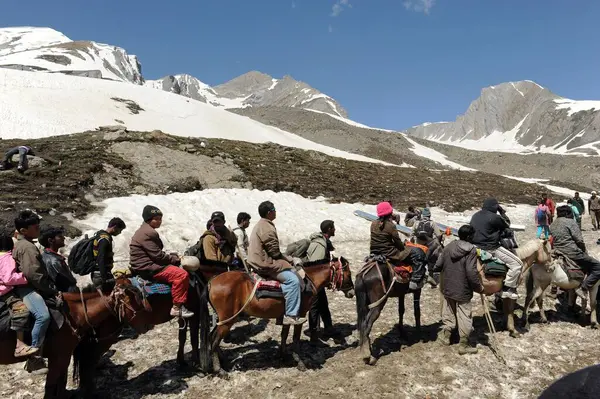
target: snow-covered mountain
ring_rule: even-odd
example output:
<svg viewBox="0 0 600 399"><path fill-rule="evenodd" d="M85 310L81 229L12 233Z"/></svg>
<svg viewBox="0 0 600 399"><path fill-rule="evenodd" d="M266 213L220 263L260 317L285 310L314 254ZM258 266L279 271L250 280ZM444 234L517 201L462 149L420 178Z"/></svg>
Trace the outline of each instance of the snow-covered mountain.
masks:
<svg viewBox="0 0 600 399"><path fill-rule="evenodd" d="M49 28L20 27L18 28L0 28L0 67L31 71L54 72L140 84L144 82L141 71L141 65L136 56L130 55L123 49L115 46L88 41L73 41L61 33Z"/></svg>
<svg viewBox="0 0 600 399"><path fill-rule="evenodd" d="M407 133L417 137L476 150L518 152L574 153L594 155L600 155L600 101L577 101L563 98L532 81L522 81L504 83L483 89L479 98L472 102L464 115L459 116L455 122L428 123L408 129Z"/></svg>
<svg viewBox="0 0 600 399"><path fill-rule="evenodd" d="M185 96L220 107L229 108L238 108L264 106L296 107L323 112L340 117L347 117L346 110L332 98L322 93L303 82L297 81L289 76L285 76L281 79L276 79L266 74L256 71L252 71L212 88L191 75L171 75L155 81L147 81L146 85Z"/></svg>

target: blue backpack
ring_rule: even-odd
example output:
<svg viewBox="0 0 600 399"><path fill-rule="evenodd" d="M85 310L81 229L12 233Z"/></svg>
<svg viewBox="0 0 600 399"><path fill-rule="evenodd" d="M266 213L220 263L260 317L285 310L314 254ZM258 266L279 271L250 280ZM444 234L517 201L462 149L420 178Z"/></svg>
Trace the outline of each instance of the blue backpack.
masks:
<svg viewBox="0 0 600 399"><path fill-rule="evenodd" d="M536 216L538 224L542 224L543 225L547 224L547 215L545 211L541 208L538 208L536 212Z"/></svg>

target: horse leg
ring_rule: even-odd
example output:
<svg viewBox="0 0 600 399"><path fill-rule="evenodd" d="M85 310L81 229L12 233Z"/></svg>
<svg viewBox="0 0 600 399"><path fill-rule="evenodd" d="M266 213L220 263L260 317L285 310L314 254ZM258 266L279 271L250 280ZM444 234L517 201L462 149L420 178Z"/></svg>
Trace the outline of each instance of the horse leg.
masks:
<svg viewBox="0 0 600 399"><path fill-rule="evenodd" d="M187 337L187 332L188 328L187 325L187 321L181 318L178 323L179 325L178 338L179 344L177 354L177 364L180 369L185 369L188 365L184 358L184 348L186 343Z"/></svg>
<svg viewBox="0 0 600 399"><path fill-rule="evenodd" d="M222 370L220 361L218 353L221 340L228 334L231 328L231 324L224 324L216 327L214 334L211 351L213 360L213 370L221 376L226 377L227 376L226 371Z"/></svg>
<svg viewBox="0 0 600 399"><path fill-rule="evenodd" d="M511 337L516 338L520 337L520 333L515 329L514 318L514 310L516 301L508 298L504 298L502 306L503 308L503 312L505 313L507 330L508 330Z"/></svg>
<svg viewBox="0 0 600 399"><path fill-rule="evenodd" d="M597 300L598 286L597 284L589 291L590 305L591 309L590 320L590 327L593 329L598 329L599 327L597 319Z"/></svg>
<svg viewBox="0 0 600 399"><path fill-rule="evenodd" d="M281 337L281 341L279 354L282 359L285 358L286 353L287 349L287 340L289 333L290 329L290 325L284 325L282 326Z"/></svg>
<svg viewBox="0 0 600 399"><path fill-rule="evenodd" d="M71 351L65 349L63 353L58 353L53 350L48 359L48 373L46 377L45 390L44 399L57 398L62 398L66 397L66 392L67 374L71 356Z"/></svg>
<svg viewBox="0 0 600 399"><path fill-rule="evenodd" d="M541 320L542 323L548 323L548 321L544 308L544 294L543 296L544 290L539 290L542 291L536 299L537 304L539 309Z"/></svg>
<svg viewBox="0 0 600 399"><path fill-rule="evenodd" d="M376 307L370 310L368 314L365 322L364 331L364 335L368 350L367 354L363 352L363 359L367 364L371 365L375 365L377 361L374 352L369 335L375 322L378 318L384 306L386 301L385 301Z"/></svg>
<svg viewBox="0 0 600 399"><path fill-rule="evenodd" d="M195 314L192 318L188 319L191 345L192 347L192 364L197 368L200 364L199 337L199 332L200 328L199 324L199 317Z"/></svg>
<svg viewBox="0 0 600 399"><path fill-rule="evenodd" d="M400 294L398 298L398 311L399 321L397 325L397 329L399 333L400 337L401 340L405 340L408 338L405 329L404 330L403 320L405 312L405 294Z"/></svg>
<svg viewBox="0 0 600 399"><path fill-rule="evenodd" d="M419 340L420 342L422 330L421 329L421 313L420 304L421 288L413 293L414 297L413 298L413 303L415 322L417 334Z"/></svg>
<svg viewBox="0 0 600 399"><path fill-rule="evenodd" d="M297 364L298 370L302 371L306 371L306 366L300 356L300 342L302 329L302 325L295 325L293 335L293 346L292 355Z"/></svg>

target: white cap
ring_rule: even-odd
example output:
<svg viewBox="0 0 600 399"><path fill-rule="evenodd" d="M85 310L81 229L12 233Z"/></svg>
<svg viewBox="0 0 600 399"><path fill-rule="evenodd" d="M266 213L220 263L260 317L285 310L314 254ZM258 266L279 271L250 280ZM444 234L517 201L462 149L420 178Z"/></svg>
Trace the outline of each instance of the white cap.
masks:
<svg viewBox="0 0 600 399"><path fill-rule="evenodd" d="M591 193L592 195L596 195L598 193L596 191L592 191Z"/></svg>

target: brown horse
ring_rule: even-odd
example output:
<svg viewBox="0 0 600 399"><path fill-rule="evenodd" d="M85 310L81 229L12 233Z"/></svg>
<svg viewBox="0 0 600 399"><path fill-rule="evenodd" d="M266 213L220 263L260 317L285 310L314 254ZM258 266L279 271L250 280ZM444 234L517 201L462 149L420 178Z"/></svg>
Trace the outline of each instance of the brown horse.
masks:
<svg viewBox="0 0 600 399"><path fill-rule="evenodd" d="M388 298L393 297L399 298L398 302L399 322L398 326L401 335L405 335L403 327L403 319L405 311L404 299L407 294L411 293L415 296L413 302L417 334L421 333L420 304L421 288L414 291L409 291L409 282L399 282L396 278L395 273L386 264L378 264L358 274L356 278L356 305L358 318L357 325L359 332L359 353L364 362L374 366L378 360L374 352L369 335L375 322L378 318L386 303Z"/></svg>
<svg viewBox="0 0 600 399"><path fill-rule="evenodd" d="M255 282L246 272L231 271L219 275L210 281L208 289L210 302L217 314L220 321L212 334L212 344L210 348L213 362L213 370L223 375L225 374L221 367L218 351L221 340L227 335L238 317L242 312L250 316L267 319L277 319L283 317L285 311L284 300L279 298L267 298L257 299L255 295ZM316 292L328 285L333 289L342 291L349 298L353 297L354 286L352 280L349 264L343 257L339 260L304 264L305 273L314 286ZM299 354L299 344L301 336L302 325L294 325L292 356L297 363L299 369L304 370L305 366ZM303 294L299 316L305 316L311 305L311 301L314 294ZM283 357L286 352L286 343L290 328L289 324L282 327L280 353ZM210 345L202 340L200 345Z"/></svg>
<svg viewBox="0 0 600 399"><path fill-rule="evenodd" d="M515 254L520 258L524 265L521 276L525 275L533 265L544 265L551 261L551 243L547 240L534 239L529 241L519 248L515 249ZM516 338L520 337L520 333L516 330L514 320L514 312L516 300L504 298L500 300L502 309L505 319L506 327L511 337ZM478 268L484 289L483 294L488 295L498 294L502 291L504 276L488 276L484 274L481 264L479 264Z"/></svg>
<svg viewBox="0 0 600 399"><path fill-rule="evenodd" d="M43 351L43 356L48 358L48 373L46 377L44 398L61 398L66 397L67 372L71 356L79 341L84 337L91 334L97 341L109 340L118 335L125 321L137 329L142 329L139 314L144 311L142 300L137 290L127 283L120 281L115 286L112 292L106 295L100 292L78 293L63 293L64 306L68 309L63 325L57 332L49 332ZM24 361L24 358L14 358L14 349L16 345L16 335L11 332L0 336L0 364L10 364Z"/></svg>

